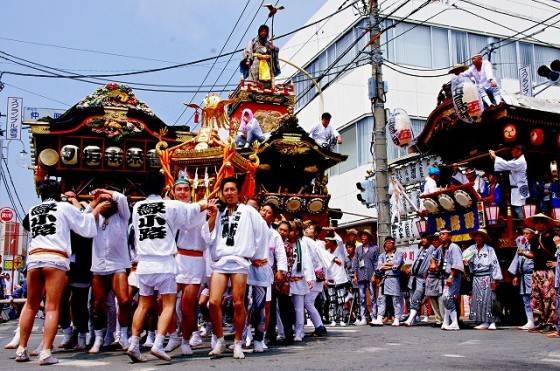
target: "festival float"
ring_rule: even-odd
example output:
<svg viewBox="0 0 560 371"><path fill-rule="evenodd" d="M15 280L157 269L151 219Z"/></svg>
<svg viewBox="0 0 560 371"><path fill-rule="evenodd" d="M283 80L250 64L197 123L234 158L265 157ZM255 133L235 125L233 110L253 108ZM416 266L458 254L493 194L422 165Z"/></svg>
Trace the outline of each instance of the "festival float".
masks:
<svg viewBox="0 0 560 371"><path fill-rule="evenodd" d="M532 192L537 182L543 180L546 173L551 174L551 182L558 184L557 162L560 156L560 101L548 100L502 93L503 100L500 104L484 108L474 107L475 114L466 114L469 105L457 108L459 102L464 102L466 97L455 97L450 84L446 84L442 89L437 107L431 112L421 133L411 142L408 155L390 164L392 177L393 197L403 205L394 209L397 216L393 218L393 232L401 246L415 246L421 232L434 233L443 228L450 229L453 240L463 248L471 244L470 232L484 227L492 237L492 242L503 270L507 270L517 248L516 240L524 220L514 217L509 203L510 195L509 172L497 172L498 182L502 185L505 208L493 206L473 189L472 184L452 185L434 193L421 195L421 187L430 166L437 166L441 171L441 184L448 184L452 174L453 163L463 168L468 166L479 171L492 170L494 162L489 155L489 150L494 150L497 155L507 160L511 159L510 149L517 144L524 145L528 171L529 187ZM517 297L517 291L508 281L508 274L505 281L498 289L497 298L504 308L503 312L506 318L513 319L517 316L523 317L523 310ZM560 220L560 195L554 186L551 195L551 208L545 211L553 219ZM523 208L524 219L539 213L538 200L533 193ZM479 102L475 96L471 101Z"/></svg>
<svg viewBox="0 0 560 371"><path fill-rule="evenodd" d="M162 171L165 176L168 194L176 177L184 176L192 180L195 200L217 197L221 180L229 176L235 176L242 182L241 199L256 197L263 202L273 202L286 219L315 219L325 226L329 219L329 198L326 170L346 159L347 155L332 152L320 146L299 126L297 117L292 114L295 100L292 84L280 84L267 89L258 82L242 80L237 89L224 100L217 94L208 94L202 105L188 104L195 112L196 121L200 120L200 130L192 133L188 127L167 125L153 113L147 104L138 99L128 86L112 83L102 86L56 119L45 118L24 122L31 127L35 185L47 178L54 177L61 179L63 189L75 191L80 199L88 199L90 190L100 187L117 190L128 196L130 201L144 198L140 186L147 171ZM257 142L249 149L236 148L234 142L242 110L249 107L259 122L266 138L262 143ZM340 212L330 210L330 216L340 217Z"/></svg>

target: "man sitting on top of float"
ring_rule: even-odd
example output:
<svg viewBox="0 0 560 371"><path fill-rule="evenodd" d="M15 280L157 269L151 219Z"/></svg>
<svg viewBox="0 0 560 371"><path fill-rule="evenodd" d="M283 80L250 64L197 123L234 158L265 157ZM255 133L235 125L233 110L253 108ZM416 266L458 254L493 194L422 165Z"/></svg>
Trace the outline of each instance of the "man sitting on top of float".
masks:
<svg viewBox="0 0 560 371"><path fill-rule="evenodd" d="M480 93L484 95L480 96L486 106L498 105L502 100L497 82L494 76L493 68L491 62L487 60L483 60L481 54L476 54L471 57L472 64L470 68L462 74L465 76L474 79ZM494 99L493 103L488 95L489 93Z"/></svg>

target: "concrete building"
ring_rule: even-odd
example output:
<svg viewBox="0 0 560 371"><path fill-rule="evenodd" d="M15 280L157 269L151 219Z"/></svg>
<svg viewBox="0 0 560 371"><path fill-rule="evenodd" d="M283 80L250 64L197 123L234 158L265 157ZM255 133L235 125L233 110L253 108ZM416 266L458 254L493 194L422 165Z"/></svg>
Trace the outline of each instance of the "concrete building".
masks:
<svg viewBox="0 0 560 371"><path fill-rule="evenodd" d="M380 1L381 37L381 47L384 59L383 78L388 86L385 109L403 108L412 120L414 134L419 134L429 113L435 108L437 95L442 85L450 79L447 73L451 65L458 63L470 64L470 56L481 52L485 59L491 58L500 87L510 93L519 92L519 68L529 64L532 68L533 84L537 93L545 87L546 80L537 75L537 68L560 58L560 27L558 26L560 3L552 1L504 0L485 2L478 0L450 1ZM330 206L342 209L345 214L338 224L342 226L375 226L376 210L367 208L356 199L357 191L355 183L364 180L367 170L372 168L371 146L373 122L372 106L368 94L368 79L371 75L370 55L362 52L371 35L363 30L369 23L369 18L363 8L366 1L351 1L329 0L307 23L313 25L295 33L279 52L281 57L303 68L317 79L323 91L324 110L332 114L331 125L335 126L343 137L343 144L338 146L338 151L349 155L347 161L331 169L329 176ZM320 120L322 102L310 80L286 64L282 69L282 77L290 76L293 80L297 97L296 111L301 126L306 129ZM388 162L408 153L406 149L395 148L388 135ZM560 88L552 87L539 94L539 98L560 98Z"/></svg>

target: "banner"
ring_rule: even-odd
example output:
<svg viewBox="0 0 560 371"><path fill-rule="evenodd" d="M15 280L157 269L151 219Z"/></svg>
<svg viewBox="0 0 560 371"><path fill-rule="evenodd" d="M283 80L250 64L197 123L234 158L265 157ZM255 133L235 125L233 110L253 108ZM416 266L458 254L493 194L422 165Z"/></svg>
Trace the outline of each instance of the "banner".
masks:
<svg viewBox="0 0 560 371"><path fill-rule="evenodd" d="M521 95L526 96L532 97L533 95L532 78L532 74L531 65L527 65L519 69L519 73L520 93Z"/></svg>
<svg viewBox="0 0 560 371"><path fill-rule="evenodd" d="M22 113L23 107L23 98L8 97L7 114L7 127L6 140L20 140L21 138Z"/></svg>

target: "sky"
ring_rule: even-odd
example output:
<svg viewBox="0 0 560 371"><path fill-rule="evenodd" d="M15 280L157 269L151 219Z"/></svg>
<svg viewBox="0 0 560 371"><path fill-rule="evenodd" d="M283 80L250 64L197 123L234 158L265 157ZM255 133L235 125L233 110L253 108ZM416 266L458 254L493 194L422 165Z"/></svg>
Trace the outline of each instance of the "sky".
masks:
<svg viewBox="0 0 560 371"><path fill-rule="evenodd" d="M279 1L245 0L206 0L202 1L182 0L99 0L88 2L67 0L47 1L20 0L1 2L2 26L0 30L0 73L4 88L0 93L0 113L5 114L8 97L23 97L23 106L66 110L106 83L112 81L125 82L132 86L137 98L147 103L157 116L169 125L192 125L192 110L185 110L184 102L200 103L210 88L224 97L236 86L240 78L238 70L240 52L218 59L210 58L243 48L257 33L258 25L265 23L271 26L267 9L262 4L271 3L285 6L276 15L274 21L274 35L283 35L301 27L326 2L321 0L283 0ZM16 165L16 159L22 148L21 143L12 141L7 149L9 169L21 203L25 211L38 202L31 171ZM162 68L209 58L205 62L161 72L97 79L88 79L91 83L62 78L18 76L11 73L52 74L55 68L59 74L103 75ZM4 185L0 185L0 207L11 206ZM24 130L21 137L29 153L29 134ZM282 58L282 46L290 37L276 40ZM0 117L0 127L6 129L6 117Z"/></svg>

